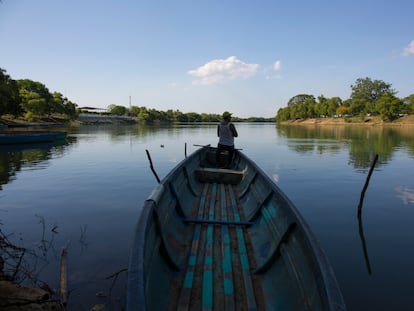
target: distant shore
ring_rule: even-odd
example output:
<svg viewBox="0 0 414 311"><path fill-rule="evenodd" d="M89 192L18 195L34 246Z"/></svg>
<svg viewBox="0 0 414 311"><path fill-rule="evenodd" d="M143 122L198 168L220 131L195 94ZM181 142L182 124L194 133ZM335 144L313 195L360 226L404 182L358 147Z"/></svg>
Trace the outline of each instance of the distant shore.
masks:
<svg viewBox="0 0 414 311"><path fill-rule="evenodd" d="M397 126L414 125L414 115L408 115L400 118L391 122L386 122L382 120L378 117L368 116L363 119L359 117L345 118L318 118L300 119L288 121L280 122L280 124L287 125L349 125L355 125L378 126Z"/></svg>
<svg viewBox="0 0 414 311"><path fill-rule="evenodd" d="M96 124L109 124L130 123L134 123L136 122L135 118L118 116L83 115L81 115L75 120L70 121L66 119L52 118L38 118L31 121L28 121L22 118L16 119L12 119L5 117L0 117L0 128L5 125L9 125L10 127L23 126L44 126L67 125ZM414 125L414 115L407 115L390 122L381 120L381 118L376 116L368 116L363 118L359 117L339 118L315 118L301 119L279 122L279 124L286 125L315 125L319 126L328 125L354 125L377 126L399 126Z"/></svg>
<svg viewBox="0 0 414 311"><path fill-rule="evenodd" d="M116 116L104 115L90 114L92 115L84 114L80 114L75 120L71 120L63 118L55 118L57 117L49 118L46 117L42 118L34 118L30 121L23 118L17 118L15 119L7 117L0 117L0 128L3 126L11 128L16 127L46 126L62 126L69 125L74 126L88 124L93 124L97 125L102 124L118 124L122 123L127 124L136 123L136 118L125 116Z"/></svg>

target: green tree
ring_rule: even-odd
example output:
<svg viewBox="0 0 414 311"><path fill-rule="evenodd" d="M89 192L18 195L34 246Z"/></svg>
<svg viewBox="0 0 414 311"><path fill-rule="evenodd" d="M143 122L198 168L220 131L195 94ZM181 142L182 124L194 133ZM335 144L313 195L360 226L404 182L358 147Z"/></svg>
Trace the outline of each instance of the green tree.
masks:
<svg viewBox="0 0 414 311"><path fill-rule="evenodd" d="M337 109L342 105L342 101L341 98L337 97L332 97L326 101L327 105L327 115L329 116L333 116L337 114Z"/></svg>
<svg viewBox="0 0 414 311"><path fill-rule="evenodd" d="M158 122L162 120L160 111L157 110L153 108L148 110L149 115L147 119L147 121L152 122Z"/></svg>
<svg viewBox="0 0 414 311"><path fill-rule="evenodd" d="M391 88L391 84L385 82L381 80L372 80L367 77L363 79L358 77L354 85L351 85L352 92L351 97L352 100L359 99L364 100L367 102L374 102L381 97L384 93L389 93L395 96L396 92Z"/></svg>
<svg viewBox="0 0 414 311"><path fill-rule="evenodd" d="M21 99L21 106L26 112L30 112L36 115L40 115L41 116L46 115L50 115L53 111L53 97L45 85L39 82L34 81L27 79L22 80L17 80L17 84L19 88L19 91Z"/></svg>
<svg viewBox="0 0 414 311"><path fill-rule="evenodd" d="M109 105L107 109L110 114L115 115L122 116L127 114L127 108L123 106L115 105Z"/></svg>
<svg viewBox="0 0 414 311"><path fill-rule="evenodd" d="M149 113L146 107L140 107L140 110L137 116L139 121L144 122L146 122L147 121L149 117Z"/></svg>
<svg viewBox="0 0 414 311"><path fill-rule="evenodd" d="M131 106L129 110L129 115L134 117L138 117L140 110L141 110L140 107L136 106Z"/></svg>
<svg viewBox="0 0 414 311"><path fill-rule="evenodd" d="M49 107L47 104L46 99L41 97L38 93L28 91L24 89L20 91L20 95L22 99L22 101L21 105L24 110L31 115L37 115L41 116L45 115L49 113Z"/></svg>
<svg viewBox="0 0 414 311"><path fill-rule="evenodd" d="M176 117L177 122L187 122L187 116L183 113L177 110L175 114L175 119Z"/></svg>
<svg viewBox="0 0 414 311"><path fill-rule="evenodd" d="M350 114L355 115L363 114L365 110L366 103L367 103L364 99L360 99L356 98L357 99L353 99L349 108L349 110Z"/></svg>
<svg viewBox="0 0 414 311"><path fill-rule="evenodd" d="M350 108L344 105L342 105L338 107L336 111L336 114L340 116L343 116L347 114L349 109Z"/></svg>
<svg viewBox="0 0 414 311"><path fill-rule="evenodd" d="M393 120L399 117L399 114L401 114L403 110L404 106L403 101L395 96L391 93L390 92L388 93L384 93L377 101L376 108L380 115L383 120Z"/></svg>
<svg viewBox="0 0 414 311"><path fill-rule="evenodd" d="M187 122L201 122L202 120L201 115L197 113L193 112L188 112L190 113L186 113L187 118Z"/></svg>
<svg viewBox="0 0 414 311"><path fill-rule="evenodd" d="M316 117L315 108L316 103L314 99L310 98L309 98L304 102L303 107L304 105L304 114L303 118L312 118Z"/></svg>
<svg viewBox="0 0 414 311"><path fill-rule="evenodd" d="M288 106L291 106L303 104L309 100L315 102L315 97L312 95L304 94L300 94L291 98L288 102Z"/></svg>
<svg viewBox="0 0 414 311"><path fill-rule="evenodd" d="M395 90L391 89L391 84L385 82L381 80L373 80L367 77L365 78L358 78L353 86L352 84L351 87L352 91L351 96L351 101L350 112L353 114L364 114L369 113L374 114L378 112L378 110L376 106L376 102L383 94L388 93L392 95L396 94Z"/></svg>
<svg viewBox="0 0 414 311"><path fill-rule="evenodd" d="M414 94L411 94L403 99L404 108L403 113L412 114L414 114Z"/></svg>
<svg viewBox="0 0 414 311"><path fill-rule="evenodd" d="M0 115L5 114L12 114L16 116L21 113L20 101L21 103L18 86L15 80L11 79L11 77L6 74L6 70L0 68Z"/></svg>
<svg viewBox="0 0 414 311"><path fill-rule="evenodd" d="M327 113L327 105L326 107L325 102L319 102L315 104L315 108L314 108L316 116L317 117L325 116Z"/></svg>
<svg viewBox="0 0 414 311"><path fill-rule="evenodd" d="M60 93L58 92L54 92L52 96L52 112L55 113L67 115L70 119L75 119L77 115L77 105L74 103L70 101Z"/></svg>
<svg viewBox="0 0 414 311"><path fill-rule="evenodd" d="M315 101L315 97L312 95L304 94L300 94L291 98L288 102L288 106L289 110L287 111L279 110L278 114L283 112L283 117L275 118L280 121L281 119L285 117L289 114L290 119L297 119L314 117L317 113L315 109L316 102Z"/></svg>
<svg viewBox="0 0 414 311"><path fill-rule="evenodd" d="M276 120L276 122L281 122L286 121L291 119L290 114L289 107L285 107L283 108L279 108L278 112L277 113L275 118Z"/></svg>

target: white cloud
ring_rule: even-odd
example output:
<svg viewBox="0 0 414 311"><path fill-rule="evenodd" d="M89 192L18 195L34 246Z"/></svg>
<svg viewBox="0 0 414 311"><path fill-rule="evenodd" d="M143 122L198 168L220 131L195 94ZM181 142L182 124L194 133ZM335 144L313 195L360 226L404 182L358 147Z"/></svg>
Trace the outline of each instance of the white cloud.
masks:
<svg viewBox="0 0 414 311"><path fill-rule="evenodd" d="M274 63L273 68L275 71L279 71L281 68L281 62L282 61L278 60Z"/></svg>
<svg viewBox="0 0 414 311"><path fill-rule="evenodd" d="M408 56L413 54L414 56L414 40L412 41L411 41L409 45L403 50L402 55L404 56Z"/></svg>
<svg viewBox="0 0 414 311"><path fill-rule="evenodd" d="M226 59L216 59L211 61L196 69L188 71L188 74L192 76L198 78L192 82L193 84L200 85L205 85L217 83L226 80L231 80L239 78L248 78L251 76L255 75L259 67L259 64L248 64L243 62L234 56L231 56Z"/></svg>

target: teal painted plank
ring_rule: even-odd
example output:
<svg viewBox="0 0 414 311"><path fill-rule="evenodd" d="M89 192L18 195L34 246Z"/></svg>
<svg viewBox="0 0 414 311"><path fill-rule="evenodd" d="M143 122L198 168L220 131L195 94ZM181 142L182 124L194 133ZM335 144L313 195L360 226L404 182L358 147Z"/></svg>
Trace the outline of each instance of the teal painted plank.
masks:
<svg viewBox="0 0 414 311"><path fill-rule="evenodd" d="M190 310L190 303L191 295L193 288L194 278L197 260L201 228L201 224L196 224L194 230L193 239L189 256L187 270L185 275L183 284L178 301L178 310ZM198 218L200 219L203 217L206 198L208 188L206 184L201 195L200 202L198 208Z"/></svg>
<svg viewBox="0 0 414 311"><path fill-rule="evenodd" d="M194 266L196 263L197 257L195 255L191 255L189 256L188 265L190 266Z"/></svg>
<svg viewBox="0 0 414 311"><path fill-rule="evenodd" d="M225 295L229 295L233 296L234 294L234 288L233 281L230 279L224 279L224 291ZM227 307L226 310L229 310Z"/></svg>
<svg viewBox="0 0 414 311"><path fill-rule="evenodd" d="M229 233L229 226L222 226L222 245L221 249L222 253L223 286L224 296L224 302L225 310L231 311L235 309L235 304L233 272L232 262L231 247L231 241ZM227 211L228 207L227 204L225 188L223 184L220 185L221 202L220 206L222 213L222 221L228 221Z"/></svg>
<svg viewBox="0 0 414 311"><path fill-rule="evenodd" d="M183 288L190 289L192 288L192 285L194 277L194 272L190 271L188 271L185 276Z"/></svg>
<svg viewBox="0 0 414 311"><path fill-rule="evenodd" d="M244 236L243 229L239 227L236 228L239 250L239 254L242 267L242 272L243 276L244 284L247 300L247 309L252 311L257 309L253 287L250 272L250 268ZM231 205L234 215L235 221L240 221L240 216L238 210L237 204L233 190L230 185L228 187L230 195Z"/></svg>
<svg viewBox="0 0 414 311"><path fill-rule="evenodd" d="M271 234L272 238L272 239L279 240L281 235L281 234L278 229L279 227L280 226L276 224L276 217L275 219L276 212L273 206L271 204L264 207L262 213L263 211L263 218L266 225Z"/></svg>
<svg viewBox="0 0 414 311"><path fill-rule="evenodd" d="M214 234L213 225L209 224L207 228L206 237L206 245L204 261L203 283L202 296L202 310L213 310L213 301L214 285L213 278L214 280L213 269L213 252ZM213 183L211 190L211 193L209 205L208 217L209 221L214 219L214 209L216 200L217 190L217 184Z"/></svg>

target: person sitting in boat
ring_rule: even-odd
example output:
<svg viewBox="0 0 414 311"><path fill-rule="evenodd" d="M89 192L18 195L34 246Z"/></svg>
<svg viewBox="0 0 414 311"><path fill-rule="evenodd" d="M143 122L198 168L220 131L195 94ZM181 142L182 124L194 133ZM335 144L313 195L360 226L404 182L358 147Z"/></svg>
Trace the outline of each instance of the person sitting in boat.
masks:
<svg viewBox="0 0 414 311"><path fill-rule="evenodd" d="M217 166L224 166L224 168L229 168L231 164L234 152L234 137L238 137L238 134L234 124L231 121L231 112L225 111L222 116L223 120L217 127L217 135L219 138L216 154L216 160ZM228 155L224 164L220 162L220 155L223 150L228 151Z"/></svg>

